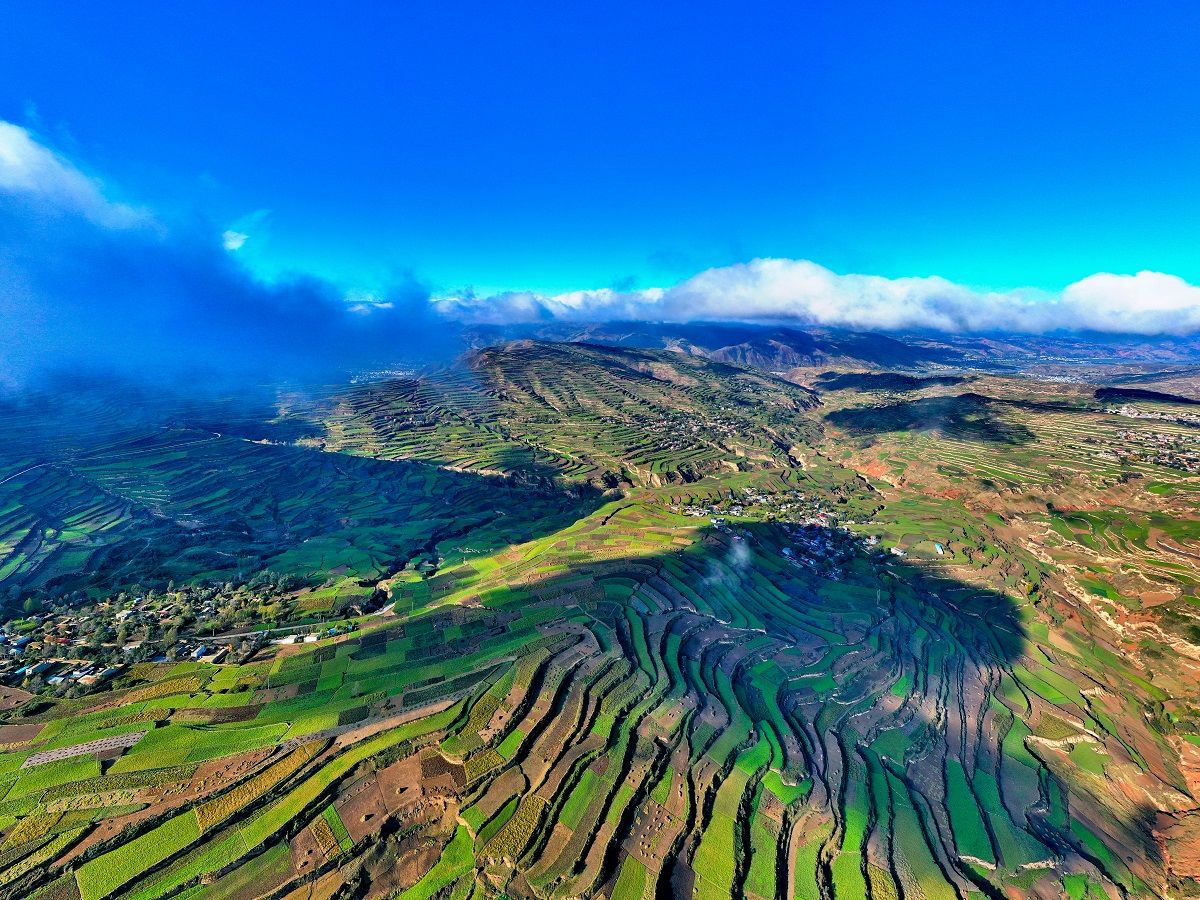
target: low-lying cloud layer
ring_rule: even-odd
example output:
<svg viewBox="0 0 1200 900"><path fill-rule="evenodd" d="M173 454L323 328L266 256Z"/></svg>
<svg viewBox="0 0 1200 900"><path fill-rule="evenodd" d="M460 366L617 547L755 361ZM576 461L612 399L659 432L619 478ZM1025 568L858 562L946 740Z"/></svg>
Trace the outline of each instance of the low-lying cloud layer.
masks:
<svg viewBox="0 0 1200 900"><path fill-rule="evenodd" d="M429 350L450 328L431 310L426 289L404 279L384 296L348 293L327 281L300 276L269 284L253 276L231 251L236 242L209 222L162 222L151 212L111 200L99 183L15 125L0 122L0 384L22 384L32 377L63 368L116 371L125 374L300 380L326 377L362 366L382 364L403 356L418 337L421 349Z"/></svg>
<svg viewBox="0 0 1200 900"><path fill-rule="evenodd" d="M1060 330L1149 335L1185 335L1200 331L1200 289L1173 275L1145 271L1132 275L1096 274L1075 282L1058 294L1030 289L1000 292L976 290L938 277L887 278L873 275L839 275L809 260L757 259L751 262L707 270L672 287L625 292L608 289L548 295L520 291L480 297L469 292L435 299L442 314L477 322L543 321L547 320L766 321L881 331L928 330L956 333L1004 332L1038 334Z"/></svg>
<svg viewBox="0 0 1200 900"><path fill-rule="evenodd" d="M764 259L708 270L671 287L642 290L589 290L553 295L519 292L480 296L468 291L434 298L413 279L399 279L396 287L380 296L303 275L269 283L254 276L239 259L249 228L267 213L261 210L225 229L204 221L164 221L152 211L114 199L100 182L17 126L0 121L0 387L58 368L114 369L125 374L194 373L266 380L320 378L409 359L417 352L431 358L458 349L459 324L618 320L783 322L867 330L931 330L951 333L1085 331L1147 335L1184 335L1200 332L1200 289L1175 276L1153 272L1091 275L1057 293L1031 290L981 291L936 277L896 278L836 273L807 260Z"/></svg>

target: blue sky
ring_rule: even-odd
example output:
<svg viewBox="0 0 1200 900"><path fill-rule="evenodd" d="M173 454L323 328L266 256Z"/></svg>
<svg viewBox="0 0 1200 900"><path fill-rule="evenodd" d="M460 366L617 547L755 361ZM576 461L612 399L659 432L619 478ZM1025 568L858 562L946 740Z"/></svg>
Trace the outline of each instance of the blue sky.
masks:
<svg viewBox="0 0 1200 900"><path fill-rule="evenodd" d="M389 365L416 352L437 360L455 353L461 323L558 320L757 321L897 332L1200 335L1200 7L1089 3L632 5L355 3L334 5L11 2L0 12L0 391L61 367L193 373L203 367L241 380L306 379Z"/></svg>
<svg viewBox="0 0 1200 900"><path fill-rule="evenodd" d="M237 253L259 274L301 271L372 290L409 271L436 292L665 287L707 269L769 256L812 260L838 273L941 277L978 288L1056 290L1093 273L1153 270L1200 282L1200 7L1124 3L830 4L593 4L572 12L564 4L143 4L6 3L0 33L0 118L21 126L103 184L109 197L249 235Z"/></svg>

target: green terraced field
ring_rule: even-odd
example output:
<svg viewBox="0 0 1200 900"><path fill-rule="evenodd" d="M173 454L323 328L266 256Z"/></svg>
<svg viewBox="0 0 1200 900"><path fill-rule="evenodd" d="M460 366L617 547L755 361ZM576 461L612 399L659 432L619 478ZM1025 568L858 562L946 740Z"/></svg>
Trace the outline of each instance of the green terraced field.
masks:
<svg viewBox="0 0 1200 900"><path fill-rule="evenodd" d="M69 451L0 485L0 579L17 597L115 619L92 652L115 654L116 612L148 649L90 692L24 682L38 695L12 702L0 721L0 896L17 898L494 897L905 898L1182 896L1198 886L1179 864L1190 845L1200 723L1196 681L1180 663L1193 640L1200 516L1190 508L1191 475L1151 461L1107 459L1122 430L1156 427L1115 418L1068 386L1029 401L1023 382L980 377L965 400L956 380L819 379L820 396L772 375L674 353L524 342L477 352L465 367L421 378L353 387L305 407L313 427L294 439L266 444L178 424ZM319 627L265 634L220 660L161 659L162 635L143 621L187 602L202 607L173 627L215 644L247 642L234 617L203 632L204 602L270 609L278 627L326 616ZM31 754L144 731L132 746L29 766ZM18 603L10 624L42 636L41 624ZM263 570L298 578L284 585L255 579ZM38 461L6 462L15 474Z"/></svg>

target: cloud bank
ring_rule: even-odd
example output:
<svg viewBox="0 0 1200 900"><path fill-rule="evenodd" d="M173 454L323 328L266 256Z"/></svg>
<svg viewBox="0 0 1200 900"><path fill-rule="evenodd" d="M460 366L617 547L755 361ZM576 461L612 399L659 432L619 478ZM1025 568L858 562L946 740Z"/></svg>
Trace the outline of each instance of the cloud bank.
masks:
<svg viewBox="0 0 1200 900"><path fill-rule="evenodd" d="M23 384L31 378L62 368L108 370L126 374L224 379L299 380L330 377L357 368L383 364L406 357L415 346L429 353L452 328L432 312L426 290L411 279L398 278L395 288L381 295L348 292L328 282L302 275L269 284L253 276L233 253L246 239L202 221L162 222L150 212L113 200L101 184L17 126L0 121L0 384Z"/></svg>
<svg viewBox="0 0 1200 900"><path fill-rule="evenodd" d="M887 278L873 275L837 274L809 260L757 259L751 262L707 270L674 286L627 292L605 289L548 295L524 291L481 296L468 292L434 299L443 315L481 323L560 320L579 321L630 320L679 321L766 321L867 330L897 331L928 330L952 333L1043 333L1061 330L1146 335L1186 335L1200 331L1200 288L1172 275L1146 271L1131 275L1097 273L1072 284L1057 294L1037 290L981 291L937 277Z"/></svg>
<svg viewBox="0 0 1200 900"><path fill-rule="evenodd" d="M270 212L259 209L224 229L206 221L164 221L152 211L115 199L105 185L16 125L0 122L0 387L56 369L110 369L126 374L186 373L191 390L209 378L276 380L330 379L358 369L446 357L459 349L462 324L616 320L773 322L885 331L936 331L955 333L1084 331L1144 335L1188 335L1200 332L1200 289L1175 276L1156 272L1091 275L1055 293L1034 290L982 291L937 277L890 278L834 272L808 260L764 259L704 271L673 286L641 290L602 289L553 294L513 292L482 296L468 290L435 298L411 277L400 277L388 292L368 292L301 275L269 283L254 276L242 261L249 236Z"/></svg>

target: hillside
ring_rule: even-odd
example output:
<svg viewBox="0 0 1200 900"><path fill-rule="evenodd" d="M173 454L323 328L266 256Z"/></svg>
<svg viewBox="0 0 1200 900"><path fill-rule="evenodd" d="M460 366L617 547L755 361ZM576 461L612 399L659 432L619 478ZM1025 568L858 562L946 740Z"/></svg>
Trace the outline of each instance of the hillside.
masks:
<svg viewBox="0 0 1200 900"><path fill-rule="evenodd" d="M610 322L573 325L561 324L476 329L474 336L477 341L492 342L499 337L520 338L529 336L549 340L601 344L626 348L671 349L731 364L771 371L780 371L799 367L842 366L867 366L885 368L907 368L935 364L953 365L961 361L962 354L948 347L932 344L928 347L882 334L821 329L765 326L751 324Z"/></svg>
<svg viewBox="0 0 1200 900"><path fill-rule="evenodd" d="M68 453L2 483L18 597L41 597L45 613L9 621L9 633L36 637L50 666L22 677L0 713L0 896L17 898L498 897L1170 897L1200 888L1200 725L1198 589L1200 464L1187 422L1109 413L1089 386L978 374L830 373L811 391L761 372L674 350L520 341L478 350L453 369L282 403L269 443L245 420L234 436L166 429ZM103 573L64 598L47 589L49 572ZM112 668L99 679L50 681L88 663ZM138 589L111 590L119 559L143 581Z"/></svg>
<svg viewBox="0 0 1200 900"><path fill-rule="evenodd" d="M805 413L819 403L813 392L770 375L679 353L575 343L563 344L521 341L471 352L462 365L424 378L371 384L349 394L327 421L327 447L373 456L424 459L455 468L521 475L540 474L609 487L694 480L710 473L787 465L794 448L808 444L817 432Z"/></svg>
<svg viewBox="0 0 1200 900"><path fill-rule="evenodd" d="M619 347L675 350L771 372L799 369L906 370L978 368L995 371L1044 367L1094 367L1092 371L1120 379L1123 365L1130 372L1146 372L1150 377L1168 367L1183 369L1200 364L1200 339L1188 337L1059 332L1044 334L1015 334L959 335L931 332L871 332L800 324L620 322L561 322L467 327L463 337L476 348L520 339L593 343Z"/></svg>

